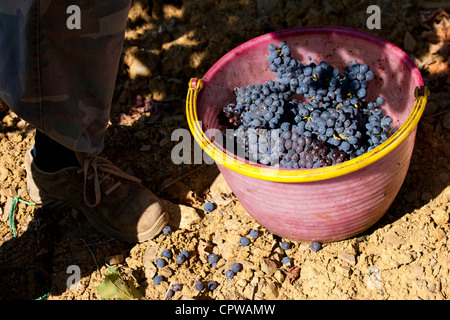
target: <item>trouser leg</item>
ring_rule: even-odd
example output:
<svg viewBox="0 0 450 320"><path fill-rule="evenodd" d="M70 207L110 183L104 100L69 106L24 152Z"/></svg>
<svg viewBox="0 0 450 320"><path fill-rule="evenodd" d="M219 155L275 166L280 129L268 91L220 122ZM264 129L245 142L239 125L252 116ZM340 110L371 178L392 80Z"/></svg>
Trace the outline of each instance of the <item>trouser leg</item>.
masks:
<svg viewBox="0 0 450 320"><path fill-rule="evenodd" d="M10 108L22 118L50 137L73 151L88 153L98 153L103 149L104 135L109 117L112 97L120 59L129 7L132 0L0 0L0 98L8 104Z"/></svg>

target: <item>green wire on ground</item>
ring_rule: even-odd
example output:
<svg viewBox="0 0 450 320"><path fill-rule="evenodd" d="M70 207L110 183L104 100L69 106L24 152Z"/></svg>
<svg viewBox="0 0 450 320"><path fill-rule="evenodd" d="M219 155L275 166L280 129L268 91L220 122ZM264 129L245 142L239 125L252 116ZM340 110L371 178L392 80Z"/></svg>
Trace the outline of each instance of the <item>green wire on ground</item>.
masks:
<svg viewBox="0 0 450 320"><path fill-rule="evenodd" d="M40 297L33 300L46 300L48 297L50 293L49 291L48 293L47 293Z"/></svg>
<svg viewBox="0 0 450 320"><path fill-rule="evenodd" d="M17 208L17 204L20 202L24 203L28 205L36 205L36 203L32 202L30 202L20 199L21 194L27 189L25 188L20 191L20 193L15 197L13 197L12 205L11 205L9 217L9 225L13 232L14 237L17 237L17 233L14 220L15 212ZM49 292L38 298L34 299L35 300L45 300L49 297L50 293L51 292Z"/></svg>
<svg viewBox="0 0 450 320"><path fill-rule="evenodd" d="M17 234L14 220L15 212L17 208L17 204L20 202L24 203L28 205L34 205L37 203L30 202L20 199L21 194L27 189L25 188L20 191L20 192L15 198L14 196L12 203L9 216L9 225L13 232L14 237L17 237Z"/></svg>

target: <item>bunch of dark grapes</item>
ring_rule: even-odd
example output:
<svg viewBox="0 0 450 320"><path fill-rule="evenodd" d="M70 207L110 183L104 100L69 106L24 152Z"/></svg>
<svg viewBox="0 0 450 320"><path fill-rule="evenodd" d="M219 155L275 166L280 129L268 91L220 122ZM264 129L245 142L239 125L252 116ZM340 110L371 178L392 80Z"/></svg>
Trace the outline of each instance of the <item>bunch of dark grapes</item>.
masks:
<svg viewBox="0 0 450 320"><path fill-rule="evenodd" d="M278 165L284 168L316 168L337 164L361 155L384 142L395 130L391 118L383 113L382 106L385 100L379 96L375 101L366 101L367 88L374 75L367 64L360 64L355 61L347 63L342 76L338 69L322 61L318 64L311 62L303 64L291 57L290 47L283 41L277 46L273 44L269 45L267 60L271 71L275 72L276 79L235 89L236 102L226 105L218 118L221 124L234 129L234 146L241 150L245 158L255 162L267 165Z"/></svg>

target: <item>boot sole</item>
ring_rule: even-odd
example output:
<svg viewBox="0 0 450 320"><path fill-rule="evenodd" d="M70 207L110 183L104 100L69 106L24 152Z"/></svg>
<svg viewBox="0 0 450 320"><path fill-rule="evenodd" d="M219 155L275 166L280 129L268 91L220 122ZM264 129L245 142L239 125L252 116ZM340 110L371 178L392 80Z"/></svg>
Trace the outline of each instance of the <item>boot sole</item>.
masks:
<svg viewBox="0 0 450 320"><path fill-rule="evenodd" d="M121 233L109 227L93 217L85 213L82 208L74 204L61 199L47 196L41 196L40 202L36 203L48 209L54 211L56 210L61 211L73 208L80 210L84 214L88 221L95 229L101 233L109 235L117 239L131 243L139 243L150 240L160 233L161 233L163 228L169 223L169 217L168 212L164 211L158 218L151 228L144 232L134 235Z"/></svg>

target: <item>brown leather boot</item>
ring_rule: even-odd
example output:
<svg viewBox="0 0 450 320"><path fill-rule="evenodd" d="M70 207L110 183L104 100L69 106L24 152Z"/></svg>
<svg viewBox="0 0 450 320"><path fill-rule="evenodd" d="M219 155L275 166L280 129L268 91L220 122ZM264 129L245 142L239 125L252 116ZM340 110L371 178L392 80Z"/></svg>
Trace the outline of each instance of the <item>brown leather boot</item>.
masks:
<svg viewBox="0 0 450 320"><path fill-rule="evenodd" d="M26 154L25 161L27 176L27 181L30 197L38 204L50 207L75 207L84 213L90 223L99 231L120 240L134 243L148 240L160 233L169 220L169 216L156 196L148 189L141 185L139 179L129 175L118 168L106 159L98 156L90 158L78 155L82 167L69 167L54 173L48 173L41 170L35 165L30 149Z"/></svg>

